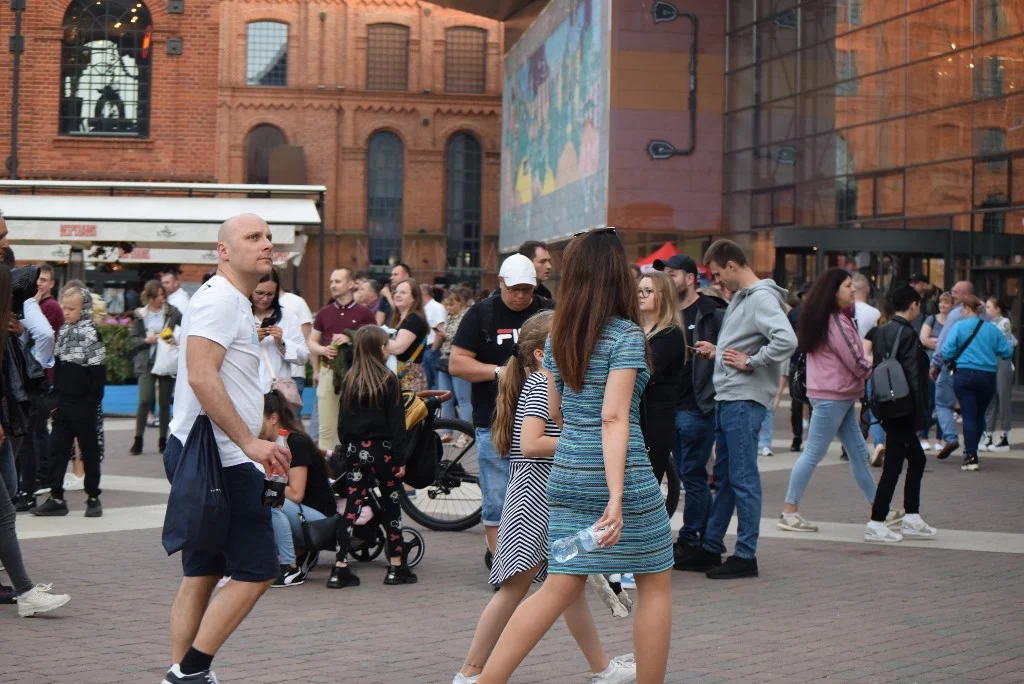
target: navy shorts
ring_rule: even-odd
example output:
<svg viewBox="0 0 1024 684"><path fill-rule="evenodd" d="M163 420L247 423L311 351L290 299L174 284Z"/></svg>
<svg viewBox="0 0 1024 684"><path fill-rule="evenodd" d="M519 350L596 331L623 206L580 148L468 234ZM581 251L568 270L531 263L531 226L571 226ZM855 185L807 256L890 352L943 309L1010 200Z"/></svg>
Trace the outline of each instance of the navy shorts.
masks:
<svg viewBox="0 0 1024 684"><path fill-rule="evenodd" d="M223 468L224 482L231 502L231 518L226 543L219 552L200 550L182 550L183 575L187 577L229 576L234 580L246 582L262 582L278 577L279 568L270 508L262 504L264 476L254 464L248 463ZM183 443L170 435L164 455L165 472L170 480L183 449Z"/></svg>

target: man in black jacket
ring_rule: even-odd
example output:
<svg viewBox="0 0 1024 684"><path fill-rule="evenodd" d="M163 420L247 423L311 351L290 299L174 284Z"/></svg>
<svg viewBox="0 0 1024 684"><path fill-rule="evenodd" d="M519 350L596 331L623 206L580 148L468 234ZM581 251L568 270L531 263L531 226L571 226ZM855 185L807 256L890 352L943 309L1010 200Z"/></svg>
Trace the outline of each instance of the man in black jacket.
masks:
<svg viewBox="0 0 1024 684"><path fill-rule="evenodd" d="M684 367L677 404L676 421L677 438L674 456L685 492L683 526L679 534L678 551L687 545L697 546L701 544L712 502L706 469L714 442L713 422L715 403L715 391L713 381L714 361L689 353ZM664 261L656 260L653 268L666 272L675 283L684 325L686 345L692 348L699 340L716 344L727 304L720 299L697 293L698 268L695 261L687 255L677 254Z"/></svg>
<svg viewBox="0 0 1024 684"><path fill-rule="evenodd" d="M917 433L925 426L928 408L928 361L912 322L920 315L921 296L913 287L903 286L893 292L891 299L895 314L892 320L877 330L873 339L874 363L876 367L887 358L895 358L903 369L913 399L914 409L910 415L882 421L886 436L886 454L882 473L873 503L871 519L865 531L865 540L875 542L897 542L906 537L926 538L935 536L937 531L925 523L919 514L920 500L920 487L926 461ZM904 493L905 514L898 531L886 528L886 520L895 488L902 470L904 459L908 462Z"/></svg>

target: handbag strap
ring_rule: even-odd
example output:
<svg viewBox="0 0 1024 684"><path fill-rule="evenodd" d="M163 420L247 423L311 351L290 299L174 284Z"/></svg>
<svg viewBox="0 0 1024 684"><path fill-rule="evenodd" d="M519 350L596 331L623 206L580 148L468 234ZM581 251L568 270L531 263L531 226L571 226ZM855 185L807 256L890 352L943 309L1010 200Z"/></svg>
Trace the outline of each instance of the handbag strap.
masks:
<svg viewBox="0 0 1024 684"><path fill-rule="evenodd" d="M272 383L276 383L278 379L276 374L274 371L265 347L260 343L260 349L266 364L272 380Z"/></svg>
<svg viewBox="0 0 1024 684"><path fill-rule="evenodd" d="M844 329L841 318L840 319L841 314L835 313L833 315L836 321L837 325L846 344L857 365L867 368L867 364L862 361L863 357L863 347L861 347L861 353L859 356L856 349Z"/></svg>
<svg viewBox="0 0 1024 684"><path fill-rule="evenodd" d="M955 363L961 355L971 343L985 322L979 318L977 325L961 347L956 352L951 359L945 360L947 365Z"/></svg>

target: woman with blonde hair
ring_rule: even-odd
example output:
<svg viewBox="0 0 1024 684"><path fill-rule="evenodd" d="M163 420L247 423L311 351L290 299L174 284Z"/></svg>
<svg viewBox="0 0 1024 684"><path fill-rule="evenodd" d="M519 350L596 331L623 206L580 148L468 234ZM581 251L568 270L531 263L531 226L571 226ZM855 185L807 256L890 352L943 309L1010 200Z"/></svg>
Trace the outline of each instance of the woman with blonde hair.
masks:
<svg viewBox="0 0 1024 684"><path fill-rule="evenodd" d="M640 417L642 430L655 476L660 483L669 467L668 463L676 440L675 418L677 401L686 361L686 343L682 328L681 312L677 305L676 287L670 277L662 272L654 271L641 277L637 292L643 330L650 350L652 366L651 378L641 398Z"/></svg>

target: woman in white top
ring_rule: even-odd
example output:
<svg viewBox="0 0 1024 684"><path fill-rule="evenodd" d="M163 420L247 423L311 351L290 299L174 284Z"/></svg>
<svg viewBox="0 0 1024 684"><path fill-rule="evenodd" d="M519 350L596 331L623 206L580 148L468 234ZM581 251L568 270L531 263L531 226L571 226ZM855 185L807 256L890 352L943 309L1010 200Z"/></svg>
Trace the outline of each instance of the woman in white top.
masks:
<svg viewBox="0 0 1024 684"><path fill-rule="evenodd" d="M978 449L994 452L1007 452L1010 448L1008 437L1012 419L1011 403L1014 369L1012 359L997 358L996 385L996 392L993 400L990 404L986 416L986 430ZM1006 316L1007 307L998 297L990 297L986 303L986 312L990 321L997 327L1012 348L1017 346L1018 341L1012 330L1012 323ZM1000 438L996 438L997 421L1002 429Z"/></svg>
<svg viewBox="0 0 1024 684"><path fill-rule="evenodd" d="M263 277L253 292L251 299L261 349L260 370L260 382L263 393L270 391L274 378L291 378L291 364L305 364L309 356L309 350L303 335L299 321L293 314L280 307L280 283L277 271L273 269L269 274Z"/></svg>

